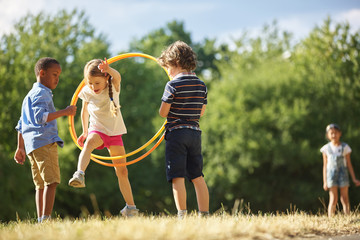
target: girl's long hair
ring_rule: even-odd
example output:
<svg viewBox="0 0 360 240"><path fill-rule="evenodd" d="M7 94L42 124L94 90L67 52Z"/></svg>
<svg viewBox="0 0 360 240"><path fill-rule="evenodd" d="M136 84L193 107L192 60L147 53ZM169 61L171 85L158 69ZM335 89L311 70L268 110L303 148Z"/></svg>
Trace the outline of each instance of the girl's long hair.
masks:
<svg viewBox="0 0 360 240"><path fill-rule="evenodd" d="M108 74L108 76L105 76L105 73L102 73L100 69L98 67L100 63L101 65L102 60L100 59L93 59L86 64L84 68L84 74L85 80L88 79L89 76L94 77L104 77L105 79L107 78L109 92L110 104L110 111L114 117L117 116L118 112L118 107L115 103L113 99L112 81L112 77Z"/></svg>

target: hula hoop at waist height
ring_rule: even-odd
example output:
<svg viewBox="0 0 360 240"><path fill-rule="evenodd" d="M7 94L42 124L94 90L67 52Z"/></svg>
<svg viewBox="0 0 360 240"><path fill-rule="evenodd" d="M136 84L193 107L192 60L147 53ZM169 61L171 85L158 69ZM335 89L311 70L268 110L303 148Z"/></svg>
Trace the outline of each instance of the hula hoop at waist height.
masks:
<svg viewBox="0 0 360 240"><path fill-rule="evenodd" d="M157 148L164 138L164 134L162 135L153 147L141 156L131 161L123 163L107 163L98 159L107 160L117 160L125 158L133 155L141 151L147 147L158 138L160 134L165 130L166 119L165 121L156 134L147 142L144 145L133 151L124 155L118 156L108 157L92 154L90 158L94 161L102 165L115 167L120 166L124 166L133 164L143 159L147 156L153 151ZM106 61L110 64L123 59L133 57L141 57L150 59L157 62L156 58L146 54L138 53L126 53L111 58ZM73 140L77 147L82 150L82 147L78 145L76 132L74 126L74 116L68 116L69 128L70 133ZM79 93L85 85L85 81L82 81L77 88L72 98L70 105L76 105L78 98ZM167 73L166 69L163 68L165 71ZM169 79L171 80L169 76L168 74Z"/></svg>

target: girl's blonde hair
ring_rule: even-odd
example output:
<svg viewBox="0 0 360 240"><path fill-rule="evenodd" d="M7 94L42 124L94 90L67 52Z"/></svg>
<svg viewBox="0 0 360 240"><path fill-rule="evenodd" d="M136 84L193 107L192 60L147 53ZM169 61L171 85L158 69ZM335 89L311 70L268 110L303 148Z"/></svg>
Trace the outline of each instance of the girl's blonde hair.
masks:
<svg viewBox="0 0 360 240"><path fill-rule="evenodd" d="M93 59L86 64L84 68L84 75L85 81L86 83L90 76L91 77L105 77L103 78L107 79L109 92L110 104L110 110L112 114L114 117L117 116L118 111L118 107L115 103L113 99L112 82L112 78L109 74L105 75L105 73L102 73L100 69L98 67L102 62L102 60L100 59Z"/></svg>

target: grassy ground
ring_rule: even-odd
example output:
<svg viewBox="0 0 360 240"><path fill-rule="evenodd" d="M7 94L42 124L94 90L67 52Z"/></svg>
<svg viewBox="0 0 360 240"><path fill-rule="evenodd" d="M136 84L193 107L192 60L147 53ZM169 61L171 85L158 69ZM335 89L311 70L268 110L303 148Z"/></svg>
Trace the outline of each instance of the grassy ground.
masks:
<svg viewBox="0 0 360 240"><path fill-rule="evenodd" d="M40 224L34 223L30 221L19 221L0 225L0 240L12 240L16 239L31 240L51 239L58 240L100 240L109 239L113 240L120 239L152 239L156 240L169 239L191 240L204 239L212 240L221 239L305 239L323 236L349 235L360 234L360 214L356 213L349 216L337 215L333 218L329 218L325 216L311 215L303 213L296 213L292 214L282 214L244 215L232 216L224 214L222 215L216 215L206 218L200 218L190 215L186 219L180 220L175 217L165 217L143 216L127 219L119 217L115 217L108 219L102 219L99 217L91 217L86 219L66 220L59 219Z"/></svg>

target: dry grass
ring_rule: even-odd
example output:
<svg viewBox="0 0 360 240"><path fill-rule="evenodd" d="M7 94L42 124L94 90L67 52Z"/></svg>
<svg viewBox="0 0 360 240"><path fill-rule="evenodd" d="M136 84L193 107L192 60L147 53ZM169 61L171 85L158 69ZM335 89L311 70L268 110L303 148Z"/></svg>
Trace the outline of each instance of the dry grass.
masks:
<svg viewBox="0 0 360 240"><path fill-rule="evenodd" d="M303 213L286 214L241 215L235 216L225 215L218 215L207 218L199 218L195 216L189 216L181 221L174 217L164 217L144 216L128 219L117 217L109 219L103 219L95 217L79 220L61 219L39 224L28 221L19 221L0 225L0 240L12 240L16 239L31 240L51 239L58 240L88 240L92 239L97 240L112 239L110 240L123 239L152 239L156 240L169 239L189 240L204 239L212 240L219 239L287 239L312 238L319 236L341 235L348 234L360 234L360 214L356 213L349 216L338 215L333 218L329 218L325 216L310 215Z"/></svg>

